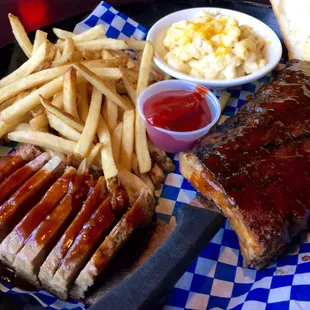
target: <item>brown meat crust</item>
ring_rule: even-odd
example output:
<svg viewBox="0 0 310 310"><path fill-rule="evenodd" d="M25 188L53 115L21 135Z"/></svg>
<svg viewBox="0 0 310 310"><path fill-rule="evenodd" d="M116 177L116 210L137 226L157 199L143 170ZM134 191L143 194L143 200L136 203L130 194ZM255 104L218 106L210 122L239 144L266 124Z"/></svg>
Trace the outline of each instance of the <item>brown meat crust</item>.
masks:
<svg viewBox="0 0 310 310"><path fill-rule="evenodd" d="M272 83L261 88L254 97L242 107L234 119L229 121L221 132L216 133L206 136L199 141L192 152L181 154L180 159L180 166L182 174L207 198L214 201L227 217L232 227L237 233L244 258L244 265L259 268L266 266L296 234L307 227L307 220L309 216L310 181L309 177L310 165L310 63L304 62L295 62L277 76Z"/></svg>

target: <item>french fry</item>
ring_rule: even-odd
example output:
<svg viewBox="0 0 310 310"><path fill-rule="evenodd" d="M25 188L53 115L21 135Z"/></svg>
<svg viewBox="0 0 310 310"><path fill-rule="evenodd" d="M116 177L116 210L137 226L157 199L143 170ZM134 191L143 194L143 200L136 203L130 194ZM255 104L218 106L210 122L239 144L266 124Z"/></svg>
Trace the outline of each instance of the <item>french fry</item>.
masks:
<svg viewBox="0 0 310 310"><path fill-rule="evenodd" d="M79 118L78 112L77 109L77 98L76 87L77 81L76 70L72 67L70 67L66 73L65 72L63 83L63 103L64 111L68 113L77 118Z"/></svg>
<svg viewBox="0 0 310 310"><path fill-rule="evenodd" d="M67 65L70 65L74 63L75 62L69 62L64 60L62 54L61 57L58 59L54 59L51 64L51 68L55 68L60 67Z"/></svg>
<svg viewBox="0 0 310 310"><path fill-rule="evenodd" d="M120 159L122 140L123 124L121 121L115 128L111 136L112 144L112 148L114 160L117 166L118 165L120 164Z"/></svg>
<svg viewBox="0 0 310 310"><path fill-rule="evenodd" d="M232 95L228 92L224 91L221 95L219 99L220 104L221 108L221 112L223 111L229 100L231 96Z"/></svg>
<svg viewBox="0 0 310 310"><path fill-rule="evenodd" d="M102 79L113 79L117 80L121 78L122 76L121 72L120 72L119 68L115 68L116 63L117 59L111 59L111 62L106 62L106 64L102 63L102 68L100 62L102 62L102 60L95 60L82 62L85 66L94 72ZM71 64L66 64L68 65L62 65L58 67L45 70L44 73L48 76L46 77L42 77L43 73L40 75L40 79L44 79L49 78L49 75L56 74L56 73L61 71L61 75L70 68ZM110 63L113 67L107 67ZM36 74L36 78L39 73L40 72L36 73ZM32 74L31 77L35 75L35 74ZM19 81L15 82L18 83Z"/></svg>
<svg viewBox="0 0 310 310"><path fill-rule="evenodd" d="M149 175L145 174L141 174L139 173L138 164L137 158L135 153L133 153L132 160L132 168L136 176L138 176L150 189L153 193L155 190L155 188L153 183L152 180Z"/></svg>
<svg viewBox="0 0 310 310"><path fill-rule="evenodd" d="M124 95L122 95L123 100L127 102L129 103L127 104L134 105L132 101L128 96Z"/></svg>
<svg viewBox="0 0 310 310"><path fill-rule="evenodd" d="M102 34L97 37L95 38L98 39L103 39L108 37L104 34Z"/></svg>
<svg viewBox="0 0 310 310"><path fill-rule="evenodd" d="M16 100L17 96L15 97L13 97L3 102L0 106L0 112L13 104Z"/></svg>
<svg viewBox="0 0 310 310"><path fill-rule="evenodd" d="M72 63L79 62L81 62L83 58L82 55L83 54L79 51L74 50L72 57Z"/></svg>
<svg viewBox="0 0 310 310"><path fill-rule="evenodd" d="M104 38L104 39L93 40L84 42L79 42L75 43L76 50L77 49L81 51L85 49L90 50L97 50L106 49L117 50L130 49L124 40L120 40L108 38ZM63 45L63 44L56 46L62 49Z"/></svg>
<svg viewBox="0 0 310 310"><path fill-rule="evenodd" d="M102 59L105 59L103 60L113 58L113 56L108 50L104 49L102 49L101 54Z"/></svg>
<svg viewBox="0 0 310 310"><path fill-rule="evenodd" d="M36 131L15 131L8 134L10 140L24 143L28 143L44 148L50 149L54 151L66 154L72 154L76 146L75 142L68 140L62 138L49 133L42 132Z"/></svg>
<svg viewBox="0 0 310 310"><path fill-rule="evenodd" d="M74 47L74 41L70 38L66 38L68 39L65 39L63 52L61 57L60 58L56 60L54 59L51 65L53 67L61 66L67 64L69 64L73 62L73 58L75 54ZM77 59L80 60L81 58L81 57Z"/></svg>
<svg viewBox="0 0 310 310"><path fill-rule="evenodd" d="M81 135L78 131L73 128L61 119L50 112L47 112L47 116L48 122L50 126L51 127L57 131L60 135L69 140L77 142L80 139Z"/></svg>
<svg viewBox="0 0 310 310"><path fill-rule="evenodd" d="M15 131L25 131L29 130L31 131L33 130L30 125L29 123L22 123L18 124L14 130Z"/></svg>
<svg viewBox="0 0 310 310"><path fill-rule="evenodd" d="M67 70L70 66L61 67L44 70L30 75L19 80L14 82L14 83L1 88L0 95L0 103L26 90L27 89L35 87L42 84L45 84L63 75Z"/></svg>
<svg viewBox="0 0 310 310"><path fill-rule="evenodd" d="M168 173L172 172L175 170L175 166L173 162L167 155L164 151L161 150L154 146L154 145L149 139L148 142L148 147L152 158L162 170Z"/></svg>
<svg viewBox="0 0 310 310"><path fill-rule="evenodd" d="M89 152L92 142L93 141L96 134L97 129L99 120L100 113L102 101L102 94L94 87L93 89L89 111L83 131L75 149L75 153L77 153L82 157L86 157Z"/></svg>
<svg viewBox="0 0 310 310"><path fill-rule="evenodd" d="M99 118L99 122L97 130L97 134L100 142L103 143L103 147L101 149L101 159L103 171L106 179L110 179L115 178L118 174L118 170L115 163L113 156L112 146L111 142L111 138L107 125L104 120L102 116L100 114Z"/></svg>
<svg viewBox="0 0 310 310"><path fill-rule="evenodd" d="M55 106L60 109L64 108L63 107L63 91L61 91L55 95L54 96L51 102L51 104Z"/></svg>
<svg viewBox="0 0 310 310"><path fill-rule="evenodd" d="M147 174L142 174L138 175L141 179L148 187L151 190L152 194L153 195L154 195L155 189L154 185L149 175L146 173Z"/></svg>
<svg viewBox="0 0 310 310"><path fill-rule="evenodd" d="M16 102L24 98L34 91L36 90L34 88L32 92L32 90L27 90L20 93L16 96L14 102Z"/></svg>
<svg viewBox="0 0 310 310"><path fill-rule="evenodd" d="M145 41L141 40L138 40L133 37L130 38L130 39L126 41L126 42L130 49L135 50L143 50L145 47Z"/></svg>
<svg viewBox="0 0 310 310"><path fill-rule="evenodd" d="M146 173L151 170L152 164L147 142L147 138L146 134L145 123L139 114L137 105L136 108L135 134L135 147L139 166L139 170L141 174ZM146 41L146 44L142 55L140 67L139 71L139 75L137 87L137 97L138 99L142 91L148 86L148 82L149 76L152 66L152 61L154 52L154 48L150 41Z"/></svg>
<svg viewBox="0 0 310 310"><path fill-rule="evenodd" d="M68 31L57 28L53 28L53 31L56 36L60 39L63 39L64 40L68 38L72 38L76 36L77 35L72 32Z"/></svg>
<svg viewBox="0 0 310 310"><path fill-rule="evenodd" d="M49 123L47 118L46 113L41 113L29 121L29 125L31 126L32 130L36 131L47 130L47 127Z"/></svg>
<svg viewBox="0 0 310 310"><path fill-rule="evenodd" d="M94 74L101 79L106 80L118 80L123 76L118 68L91 68L90 71Z"/></svg>
<svg viewBox="0 0 310 310"><path fill-rule="evenodd" d="M122 80L126 89L127 92L133 103L136 105L137 99L137 94L136 90L134 86L129 79L127 75L127 70L125 68L121 67L120 66L120 70L122 74Z"/></svg>
<svg viewBox="0 0 310 310"><path fill-rule="evenodd" d="M30 75L33 72L41 65L45 58L47 51L47 43L44 43L27 61L17 69L7 76L0 80L0 87L3 87L15 82L25 77Z"/></svg>
<svg viewBox="0 0 310 310"><path fill-rule="evenodd" d="M28 112L36 107L40 104L40 95L47 99L51 97L62 89L63 80L62 76L55 79L39 88L24 98L16 102L1 112L1 116L4 121L8 123L23 116Z"/></svg>
<svg viewBox="0 0 310 310"><path fill-rule="evenodd" d="M91 166L95 159L98 155L100 151L103 146L103 143L97 143L92 149L88 157L87 156L88 165Z"/></svg>
<svg viewBox="0 0 310 310"><path fill-rule="evenodd" d="M131 55L127 55L129 54L123 51L118 50L114 50L113 52L112 50L112 54L115 56L121 56L126 57L127 63L126 62L126 67L130 69L134 68L136 65L135 61L129 56Z"/></svg>
<svg viewBox="0 0 310 310"><path fill-rule="evenodd" d="M120 80L116 82L116 89L117 93L122 94L122 95L127 94L127 91L122 80Z"/></svg>
<svg viewBox="0 0 310 310"><path fill-rule="evenodd" d="M72 38L66 38L64 42L64 46L63 55L70 54L72 54L74 50L74 42Z"/></svg>
<svg viewBox="0 0 310 310"><path fill-rule="evenodd" d="M81 133L82 132L84 128L84 124L78 119L63 111L50 103L51 102L43 97L41 97L41 102L45 109L56 116L62 120L70 126L76 130Z"/></svg>
<svg viewBox="0 0 310 310"><path fill-rule="evenodd" d="M50 68L51 65L56 53L56 49L54 45L50 41L46 40L47 46L47 50L45 58L41 65L35 70L38 71L44 70Z"/></svg>
<svg viewBox="0 0 310 310"><path fill-rule="evenodd" d="M74 43L73 39L69 38L65 40L63 54L62 59L64 62L68 62L72 61L73 57L74 49Z"/></svg>
<svg viewBox="0 0 310 310"><path fill-rule="evenodd" d="M82 63L90 69L92 68L103 67L113 67L126 66L127 62L127 57L123 56L125 55L119 56L115 56L115 57L111 55L109 58L100 60L85 61ZM104 50L107 52L109 51Z"/></svg>
<svg viewBox="0 0 310 310"><path fill-rule="evenodd" d="M116 92L109 89L99 77L86 67L85 66L81 64L76 64L78 65L74 65L78 72L83 75L85 79L86 79L104 95L106 96L115 103L123 109L128 110L132 109L132 107L128 106L128 104L124 102L122 98Z"/></svg>
<svg viewBox="0 0 310 310"><path fill-rule="evenodd" d="M87 159L85 157L81 162L79 166L78 167L76 174L79 175L80 175L87 172L88 170L89 164Z"/></svg>
<svg viewBox="0 0 310 310"><path fill-rule="evenodd" d="M136 66L135 62L131 57L131 56L128 51L118 50L111 50L110 52L113 57L124 57L126 60L126 64L123 66L126 66L128 68L134 68Z"/></svg>
<svg viewBox="0 0 310 310"><path fill-rule="evenodd" d="M128 70L127 68L126 73L127 73L126 75L133 85L136 85L138 80L138 76L139 76L138 72L132 71L134 70Z"/></svg>
<svg viewBox="0 0 310 310"><path fill-rule="evenodd" d="M23 26L18 17L17 17L10 13L8 16L12 29L14 35L18 43L28 58L31 57L32 53L33 47Z"/></svg>
<svg viewBox="0 0 310 310"><path fill-rule="evenodd" d="M73 37L73 39L75 43L89 41L96 39L97 37L101 35L105 35L106 31L105 27L101 24L100 24L85 31Z"/></svg>
<svg viewBox="0 0 310 310"><path fill-rule="evenodd" d="M38 106L34 109L30 111L30 114L33 116L31 117L35 117L45 112L45 110L43 106L40 105Z"/></svg>
<svg viewBox="0 0 310 310"><path fill-rule="evenodd" d="M86 122L87 117L89 110L88 96L87 91L88 83L86 80L82 82L81 83L78 88L79 88L79 94L80 98L79 103L77 107L78 109L78 113L80 117L81 121Z"/></svg>
<svg viewBox="0 0 310 310"><path fill-rule="evenodd" d="M47 33L40 30L37 30L35 36L33 47L33 51L32 52L33 54L36 53L36 52L41 45L46 42L47 38Z"/></svg>
<svg viewBox="0 0 310 310"><path fill-rule="evenodd" d="M156 163L154 163L151 170L148 173L155 187L164 182L165 177L163 172Z"/></svg>
<svg viewBox="0 0 310 310"><path fill-rule="evenodd" d="M118 120L118 106L112 101L107 97L105 97L104 105L103 105L102 109L102 113L105 120L108 126L110 133L114 130L117 124ZM114 91L115 91L115 82L113 81L107 81L106 84L108 87Z"/></svg>
<svg viewBox="0 0 310 310"><path fill-rule="evenodd" d="M122 184L127 188L133 192L136 193L142 190L143 189L147 189L153 196L153 193L150 189L139 177L132 173L127 170L124 169L119 171L118 176Z"/></svg>
<svg viewBox="0 0 310 310"><path fill-rule="evenodd" d="M121 156L121 166L129 171L133 170L132 169L132 159L134 144L134 125L135 115L134 110L128 110L130 111L125 111L123 117L123 131L122 135Z"/></svg>
<svg viewBox="0 0 310 310"><path fill-rule="evenodd" d="M83 58L84 58L88 60L96 60L101 59L101 57L100 53L96 51L86 50L82 50L82 54Z"/></svg>
<svg viewBox="0 0 310 310"><path fill-rule="evenodd" d="M138 175L140 174L139 171L137 158L135 153L133 153L132 160L132 169L135 174Z"/></svg>
<svg viewBox="0 0 310 310"><path fill-rule="evenodd" d="M14 128L18 125L18 121L16 121L9 123L9 124L2 121L0 121L0 138L1 138L8 133L13 130L14 130Z"/></svg>
<svg viewBox="0 0 310 310"><path fill-rule="evenodd" d="M154 52L154 48L151 42L150 41L146 41L145 49L144 50L142 56L141 61L137 86L137 98L139 97L141 93L148 85L149 77L152 67L152 63Z"/></svg>
<svg viewBox="0 0 310 310"><path fill-rule="evenodd" d="M128 57L127 67L128 69L132 69L136 67L136 64L134 60L130 57Z"/></svg>
<svg viewBox="0 0 310 310"><path fill-rule="evenodd" d="M103 25L97 25L97 26L90 28L90 29L79 34L75 34L72 32L67 31L57 28L53 28L53 31L56 36L60 39L65 39L69 38L74 39L75 42L80 42L93 40L106 33L106 31ZM62 46L62 43L58 45Z"/></svg>

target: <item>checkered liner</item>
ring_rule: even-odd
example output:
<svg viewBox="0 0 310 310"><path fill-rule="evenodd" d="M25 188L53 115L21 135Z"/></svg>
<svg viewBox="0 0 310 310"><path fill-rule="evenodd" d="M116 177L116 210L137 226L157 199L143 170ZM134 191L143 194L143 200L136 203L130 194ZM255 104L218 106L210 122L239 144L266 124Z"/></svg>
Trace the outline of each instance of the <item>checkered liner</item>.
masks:
<svg viewBox="0 0 310 310"><path fill-rule="evenodd" d="M242 258L236 234L232 230L227 221L214 238L206 247L175 285L168 296L164 310L194 309L284 309L310 309L310 262L310 232L304 232L294 240L290 253L287 253L279 258L276 263L261 271L242 268ZM76 26L75 32L79 33L98 24L104 24L107 30L108 37L119 38L127 38L133 35L139 39L143 39L148 30L113 8L103 1L86 19ZM155 193L158 199L157 218L168 222L182 204L190 202L196 195L196 190L180 175L178 155L174 155L177 170L166 176L164 185ZM65 302L59 300L44 291L25 292L4 282L0 282L0 291L15 294L14 301L18 303L21 308L25 305L37 301L48 309L84 309L83 305L72 300ZM229 89L231 98L223 113L222 119L233 116L244 103L248 96L254 93L264 84L270 82L272 75L270 74L253 83ZM12 142L0 148L0 157L12 151L16 145ZM219 97L222 92L218 90L214 90L215 95Z"/></svg>

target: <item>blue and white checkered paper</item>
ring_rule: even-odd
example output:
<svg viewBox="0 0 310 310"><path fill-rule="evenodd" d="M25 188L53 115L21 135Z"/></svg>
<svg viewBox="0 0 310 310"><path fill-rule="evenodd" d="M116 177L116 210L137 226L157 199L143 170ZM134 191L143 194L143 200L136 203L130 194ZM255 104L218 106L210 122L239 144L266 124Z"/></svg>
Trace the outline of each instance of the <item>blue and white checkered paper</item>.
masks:
<svg viewBox="0 0 310 310"><path fill-rule="evenodd" d="M214 238L206 247L175 285L168 296L163 310L200 309L251 309L290 310L310 309L310 261L310 232L304 232L294 240L290 252L283 255L272 265L261 271L242 268L242 258L237 237L226 222ZM134 35L137 39L144 39L147 29L113 8L103 1L86 19L76 26L75 32L79 33L98 24L104 24L107 30L108 37L119 38L127 38ZM157 218L169 222L181 205L190 202L196 195L196 191L182 176L179 169L178 155L174 155L176 170L166 176L165 182L161 189L156 192L158 199ZM84 309L83 305L74 301L64 302L57 299L44 291L25 292L4 282L0 282L0 291L15 294L14 299L21 306L37 301L48 309ZM231 98L224 112L223 118L233 116L244 103L248 96L257 91L259 87L271 81L271 74L255 82L226 90L231 93ZM0 148L0 157L15 148L14 142ZM221 91L214 91L215 95L220 96Z"/></svg>

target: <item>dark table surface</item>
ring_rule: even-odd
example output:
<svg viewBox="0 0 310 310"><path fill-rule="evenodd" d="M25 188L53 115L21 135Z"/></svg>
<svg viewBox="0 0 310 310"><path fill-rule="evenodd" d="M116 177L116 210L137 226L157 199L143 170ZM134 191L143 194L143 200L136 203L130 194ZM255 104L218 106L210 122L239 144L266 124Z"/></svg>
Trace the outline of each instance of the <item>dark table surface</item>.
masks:
<svg viewBox="0 0 310 310"><path fill-rule="evenodd" d="M64 20L77 15L86 14L91 11L100 1L98 0L0 0L0 47L13 41L13 37L7 15L11 13L18 16L21 20L28 33L42 27L58 21ZM146 9L146 13L149 8L158 12L163 12L159 15L165 15L165 12L172 12L178 10L179 8L208 6L210 3L219 1L197 0L173 0L169 1L163 0L159 0L155 1L151 0L107 0L108 3L113 6L130 6L134 9L142 2L142 7ZM260 5L269 6L270 4L269 0L225 0L227 1L241 3L256 3Z"/></svg>

